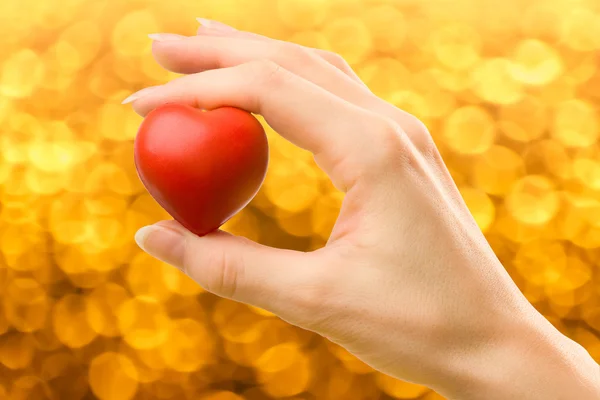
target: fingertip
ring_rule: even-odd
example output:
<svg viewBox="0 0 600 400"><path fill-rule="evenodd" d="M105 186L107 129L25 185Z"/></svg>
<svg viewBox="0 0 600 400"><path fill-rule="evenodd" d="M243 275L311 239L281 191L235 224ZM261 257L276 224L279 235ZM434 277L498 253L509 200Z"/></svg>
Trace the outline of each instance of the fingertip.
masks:
<svg viewBox="0 0 600 400"><path fill-rule="evenodd" d="M136 232L135 236L135 240L140 248L150 255L181 270L184 270L185 250L185 235L181 232L155 224L150 226L143 227Z"/></svg>
<svg viewBox="0 0 600 400"><path fill-rule="evenodd" d="M212 49L201 46L199 42L187 40L197 38L197 36L184 40L160 42L154 42L152 46L152 55L156 62L163 68L168 71L180 74L191 74L201 72L206 69L204 65L211 60L210 54L212 54Z"/></svg>
<svg viewBox="0 0 600 400"><path fill-rule="evenodd" d="M136 100L131 103L131 104L133 111L137 114L142 117L146 117L149 111L148 111L147 107L146 107L141 104L145 103L141 100Z"/></svg>

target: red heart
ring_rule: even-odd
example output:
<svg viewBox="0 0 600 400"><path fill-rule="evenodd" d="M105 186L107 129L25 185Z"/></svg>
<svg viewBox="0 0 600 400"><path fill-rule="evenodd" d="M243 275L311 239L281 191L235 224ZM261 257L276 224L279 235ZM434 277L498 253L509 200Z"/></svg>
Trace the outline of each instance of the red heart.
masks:
<svg viewBox="0 0 600 400"><path fill-rule="evenodd" d="M157 108L148 114L139 129L134 148L135 162L139 177L149 192L168 213L190 231L201 236L218 228L249 203L258 191L265 177L268 161L268 145L265 133L259 121L248 112L236 108L226 107L204 112L187 105L167 104Z"/></svg>

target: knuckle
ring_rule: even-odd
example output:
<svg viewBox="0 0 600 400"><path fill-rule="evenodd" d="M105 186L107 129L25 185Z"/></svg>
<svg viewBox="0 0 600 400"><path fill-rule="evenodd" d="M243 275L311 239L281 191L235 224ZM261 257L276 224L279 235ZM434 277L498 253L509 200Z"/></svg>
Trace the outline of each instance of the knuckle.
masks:
<svg viewBox="0 0 600 400"><path fill-rule="evenodd" d="M283 70L281 66L275 62L269 59L261 59L259 60L253 61L248 64L250 69L253 71L253 75L255 76L258 83L263 84L271 84L281 75Z"/></svg>
<svg viewBox="0 0 600 400"><path fill-rule="evenodd" d="M376 124L377 128L375 130L376 139L378 144L377 149L377 159L387 165L391 161L404 158L411 152L408 144L408 140L405 133L399 124L392 120L387 118L381 118Z"/></svg>
<svg viewBox="0 0 600 400"><path fill-rule="evenodd" d="M273 55L273 59L277 62L282 65L289 65L304 64L311 59L311 53L305 48L299 45L283 42L274 46Z"/></svg>
<svg viewBox="0 0 600 400"><path fill-rule="evenodd" d="M334 66L339 69L346 74L349 74L353 71L349 64L342 56L337 53L331 51L325 50L321 50L320 53L323 58Z"/></svg>
<svg viewBox="0 0 600 400"><path fill-rule="evenodd" d="M416 149L426 156L431 154L437 152L437 148L427 126L417 117L403 110L397 109L397 115L395 118L402 127L402 128L410 137Z"/></svg>
<svg viewBox="0 0 600 400"><path fill-rule="evenodd" d="M239 281L243 274L244 266L242 257L237 256L235 253L217 250L216 249L208 254L205 260L207 272L205 276L205 286L206 290L217 295L228 298L235 298Z"/></svg>
<svg viewBox="0 0 600 400"><path fill-rule="evenodd" d="M325 50L324 49L322 54L323 54L328 61L337 66L341 68L348 69L349 69L349 65L345 59L340 55L337 53L331 51Z"/></svg>

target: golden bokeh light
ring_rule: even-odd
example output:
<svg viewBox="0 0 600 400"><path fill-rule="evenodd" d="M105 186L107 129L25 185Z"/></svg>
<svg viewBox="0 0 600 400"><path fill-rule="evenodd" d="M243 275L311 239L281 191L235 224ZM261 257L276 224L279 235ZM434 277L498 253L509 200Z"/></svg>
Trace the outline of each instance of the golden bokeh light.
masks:
<svg viewBox="0 0 600 400"><path fill-rule="evenodd" d="M141 252L132 239L138 228L170 217L144 190L133 163L133 141L142 118L119 102L130 93L147 86L163 84L179 75L163 69L153 58L149 33L164 32L194 35L197 17L211 18L278 39L340 53L376 95L421 119L428 126L475 220L523 293L543 315L600 361L600 69L600 10L595 1L508 0L489 7L477 0L437 1L397 0L252 0L92 1L0 0L2 45L0 59L0 399L15 400L114 400L201 399L205 400L322 399L366 400L380 398L439 400L443 398L428 388L383 376L339 346L290 325L264 310L213 297L181 272ZM324 246L333 228L344 197L317 166L311 154L292 145L264 124L270 144L270 165L264 185L250 205L224 225L222 229L265 244L305 251Z"/></svg>
<svg viewBox="0 0 600 400"><path fill-rule="evenodd" d="M92 391L100 400L128 400L133 398L137 390L138 384L138 374L135 366L130 359L121 354L112 352L106 352L93 359L89 368L89 380Z"/></svg>

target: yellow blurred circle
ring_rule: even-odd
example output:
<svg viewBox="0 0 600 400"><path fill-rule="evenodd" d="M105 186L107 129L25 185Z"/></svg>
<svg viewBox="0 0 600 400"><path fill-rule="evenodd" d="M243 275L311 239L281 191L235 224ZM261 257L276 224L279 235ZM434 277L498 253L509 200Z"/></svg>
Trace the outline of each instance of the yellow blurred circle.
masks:
<svg viewBox="0 0 600 400"><path fill-rule="evenodd" d="M507 193L513 184L524 172L524 167L523 162L519 154L509 148L503 146L493 145L489 150L478 157L473 164L472 173L474 186L481 189L489 194L496 195L502 195Z"/></svg>
<svg viewBox="0 0 600 400"><path fill-rule="evenodd" d="M192 372L213 361L214 343L210 334L206 327L194 320L187 318L181 319L173 320L170 326L168 339L160 347L160 353L168 367L176 371L185 372Z"/></svg>
<svg viewBox="0 0 600 400"><path fill-rule="evenodd" d="M4 161L13 164L23 164L29 162L29 154L31 146L45 138L46 132L39 119L26 112L18 112L12 114L7 125L3 126L3 134L0 138L0 142L2 146L0 150L3 156Z"/></svg>
<svg viewBox="0 0 600 400"><path fill-rule="evenodd" d="M10 394L10 398L16 400L27 399L52 400L56 397L51 388L43 381L39 377L30 375L25 375L20 377L13 382Z"/></svg>
<svg viewBox="0 0 600 400"><path fill-rule="evenodd" d="M328 0L279 0L277 3L277 13L282 22L290 28L299 29L313 28L322 24L326 19L330 3Z"/></svg>
<svg viewBox="0 0 600 400"><path fill-rule="evenodd" d="M34 342L30 334L26 334L15 332L11 332L0 336L0 364L3 364L7 368L13 370L25 369L30 365L35 354Z"/></svg>
<svg viewBox="0 0 600 400"><path fill-rule="evenodd" d="M473 84L473 78L471 75L470 70L452 70L447 68L433 67L428 70L434 80L439 87L448 91L462 94Z"/></svg>
<svg viewBox="0 0 600 400"><path fill-rule="evenodd" d="M556 79L563 71L563 65L559 53L553 48L546 43L535 39L525 39L518 44L514 51L512 60L512 64L509 70L514 79L525 84L536 85L544 85Z"/></svg>
<svg viewBox="0 0 600 400"><path fill-rule="evenodd" d="M549 40L551 43L555 43L560 39L561 22L564 18L563 9L566 5L561 5L556 2L542 2L538 3L530 3L523 13L522 19L519 24L523 34L527 37L541 38Z"/></svg>
<svg viewBox="0 0 600 400"><path fill-rule="evenodd" d="M120 331L126 343L136 349L152 349L158 347L166 341L168 336L170 320L164 309L163 305L152 298L140 296L137 296L122 303L116 310L118 325Z"/></svg>
<svg viewBox="0 0 600 400"><path fill-rule="evenodd" d="M399 61L391 57L382 57L373 59L365 62L357 72L361 78L377 96L381 97L387 100L391 100L392 96L399 91L405 90L410 87L411 78L410 71Z"/></svg>
<svg viewBox="0 0 600 400"><path fill-rule="evenodd" d="M539 286L548 285L556 282L561 279L564 272L567 268L567 256L564 245L560 242L543 240L537 240L522 244L515 255L514 264L521 275L530 282Z"/></svg>
<svg viewBox="0 0 600 400"><path fill-rule="evenodd" d="M567 267L563 270L560 278L547 285L545 289L549 297L556 304L564 306L573 306L584 299L576 299L575 297L563 296L566 294L575 294L573 292L581 288L589 282L590 282L593 276L593 271L591 266L580 258L575 256L567 256Z"/></svg>
<svg viewBox="0 0 600 400"><path fill-rule="evenodd" d="M18 278L9 282L3 297L4 312L6 319L13 327L22 332L32 332L43 328L47 319L52 305L43 287L36 280L25 278Z"/></svg>
<svg viewBox="0 0 600 400"><path fill-rule="evenodd" d="M288 160L288 162L277 165L273 165L267 175L263 186L263 190L270 201L278 207L289 212L298 212L306 209L311 206L319 195L319 189L318 187L319 177L313 168L304 162L292 160Z"/></svg>
<svg viewBox="0 0 600 400"><path fill-rule="evenodd" d="M538 141L529 145L523 153L523 160L529 171L540 173L547 172L560 179L570 179L573 174L573 163L566 149L558 141L551 139L547 139Z"/></svg>
<svg viewBox="0 0 600 400"><path fill-rule="evenodd" d="M591 89L593 92L593 79L598 69L598 64L594 53L585 52L583 53L575 50L563 49L562 56L564 60L565 68L564 66L565 72L562 76L563 78L568 80L575 85L582 86L579 96L585 98L586 96L586 91Z"/></svg>
<svg viewBox="0 0 600 400"><path fill-rule="evenodd" d="M183 272L169 265L165 264L162 271L162 279L167 289L173 293L182 296L195 296L203 292L204 292L203 288L196 282Z"/></svg>
<svg viewBox="0 0 600 400"><path fill-rule="evenodd" d="M567 76L562 76L554 81L538 89L539 92L538 97L545 105L554 107L567 100L574 99L576 96L577 86L573 79L572 79Z"/></svg>
<svg viewBox="0 0 600 400"><path fill-rule="evenodd" d="M555 111L551 133L553 137L562 143L565 147L586 147L596 143L600 134L600 130L597 109L583 100L575 99L560 103Z"/></svg>
<svg viewBox="0 0 600 400"><path fill-rule="evenodd" d="M364 22L357 18L351 17L342 17L334 19L325 25L323 32L331 46L333 51L344 57L349 64L355 64L361 62L367 57L373 46L371 34Z"/></svg>
<svg viewBox="0 0 600 400"><path fill-rule="evenodd" d="M172 371L165 369L164 361L156 349L148 350L140 350L132 348L122 341L118 349L118 353L127 357L132 361L137 371L137 381L140 383L151 383L164 378L167 373Z"/></svg>
<svg viewBox="0 0 600 400"><path fill-rule="evenodd" d="M512 64L508 59L502 58L492 58L483 60L476 65L472 73L472 90L482 99L488 102L496 104L511 104L520 100L523 95L523 89L520 82L514 79L511 73Z"/></svg>
<svg viewBox="0 0 600 400"><path fill-rule="evenodd" d="M587 186L593 190L600 190L600 163L594 159L584 158L576 158L573 162L573 173L574 177L580 180L582 184Z"/></svg>
<svg viewBox="0 0 600 400"><path fill-rule="evenodd" d="M88 173L84 185L84 191L89 194L110 191L122 195L131 195L135 193L134 189L135 185L131 181L130 177L126 173L122 167L112 162L104 162L93 166L93 168Z"/></svg>
<svg viewBox="0 0 600 400"><path fill-rule="evenodd" d="M99 123L98 130L101 135L107 139L119 141L128 141L134 139L138 131L140 125L142 121L142 117L134 113L132 113L121 105L108 103L103 106L99 111L98 120Z"/></svg>
<svg viewBox="0 0 600 400"><path fill-rule="evenodd" d="M432 32L430 45L437 59L444 67L457 70L462 70L467 69L477 63L480 58L481 39L479 33L470 26L458 23L445 25Z"/></svg>
<svg viewBox="0 0 600 400"><path fill-rule="evenodd" d="M548 223L556 214L560 205L560 201L558 193L556 192L554 183L546 177L538 175L528 175L515 183L505 199L505 203L508 210L514 218L524 223L534 225L540 225Z"/></svg>
<svg viewBox="0 0 600 400"><path fill-rule="evenodd" d="M105 283L92 291L86 298L86 315L88 323L93 330L101 335L111 337L119 336L120 332L118 328L118 321L115 312L122 304L130 298L129 293L121 286L115 283Z"/></svg>
<svg viewBox="0 0 600 400"><path fill-rule="evenodd" d="M547 107L535 97L531 96L526 96L520 101L514 104L500 106L498 126L500 131L509 138L521 142L530 142L539 138L544 134L548 124L548 116Z"/></svg>
<svg viewBox="0 0 600 400"><path fill-rule="evenodd" d="M455 110L449 117L446 122L444 127L443 134L446 145L456 152L463 154L481 154L490 148L494 143L496 132L496 128L492 117L485 109L475 106L467 106Z"/></svg>
<svg viewBox="0 0 600 400"><path fill-rule="evenodd" d="M122 17L112 31L111 42L114 51L118 54L129 56L141 56L149 52L151 45L151 40L146 37L143 33L149 34L157 32L158 28L156 20L151 11L144 9L139 9L130 12Z"/></svg>
<svg viewBox="0 0 600 400"><path fill-rule="evenodd" d="M89 213L102 216L114 216L118 215L126 209L128 205L126 199L120 196L109 193L98 193L100 194L87 196L84 200L84 205Z"/></svg>
<svg viewBox="0 0 600 400"><path fill-rule="evenodd" d="M600 15L587 8L575 7L568 12L564 17L562 21L561 34L563 41L570 47L579 51L591 51L600 49Z"/></svg>
<svg viewBox="0 0 600 400"><path fill-rule="evenodd" d="M265 392L271 396L276 398L294 396L299 394L306 390L309 384L312 375L308 357L301 353L297 353L297 356L291 364L286 368L273 372L265 372L261 369L258 369L259 378L263 383L262 387Z"/></svg>
<svg viewBox="0 0 600 400"><path fill-rule="evenodd" d="M91 363L89 369L89 382L93 393L101 400L128 400L133 399L138 389L137 372L135 366L130 359L123 355L112 352L106 352L94 358Z"/></svg>
<svg viewBox="0 0 600 400"><path fill-rule="evenodd" d="M389 4L384 4L367 9L364 17L365 23L371 33L374 50L381 52L385 52L393 54L400 50L404 43L406 37L407 25L404 14L397 8Z"/></svg>
<svg viewBox="0 0 600 400"><path fill-rule="evenodd" d="M33 50L28 48L22 48L3 60L3 63L0 76L0 93L5 96L17 98L24 98L31 95L44 78L45 70L44 64L37 53ZM23 71L27 71L26 75Z"/></svg>
<svg viewBox="0 0 600 400"><path fill-rule="evenodd" d="M220 299L214 307L213 316L213 320L220 334L225 340L237 343L250 343L256 341L261 335L265 325L261 323L261 317L252 311L244 304L236 303L226 299Z"/></svg>
<svg viewBox="0 0 600 400"><path fill-rule="evenodd" d="M71 294L64 297L55 304L52 316L54 332L59 340L68 347L73 348L79 348L87 345L96 338L97 334L91 327L86 316L86 297L79 295Z"/></svg>
<svg viewBox="0 0 600 400"><path fill-rule="evenodd" d="M310 210L306 212L291 214L280 209L278 209L275 214L279 226L286 232L292 235L300 237L307 237L311 236L313 232L312 227L311 214Z"/></svg>
<svg viewBox="0 0 600 400"><path fill-rule="evenodd" d="M144 252L140 252L132 259L129 265L125 276L128 286L133 294L137 296L145 296L150 297L159 301L163 301L167 299L172 295L172 291L168 289L164 276L164 270L174 268L169 266Z"/></svg>
<svg viewBox="0 0 600 400"><path fill-rule="evenodd" d="M76 58L68 61L64 58L58 57L58 61L64 74L68 74L73 73L88 65L99 53L103 40L102 33L97 23L92 20L82 20L69 26L61 35L59 40L56 45L69 46L76 51Z"/></svg>
<svg viewBox="0 0 600 400"><path fill-rule="evenodd" d="M49 173L33 168L27 168L24 177L25 183L29 190L40 195L51 195L59 193L64 188L66 180L64 178L64 174L58 173Z"/></svg>
<svg viewBox="0 0 600 400"><path fill-rule="evenodd" d="M287 369L302 355L295 343L283 343L272 347L263 353L260 357L255 360L254 364L260 371L268 373L273 373Z"/></svg>

